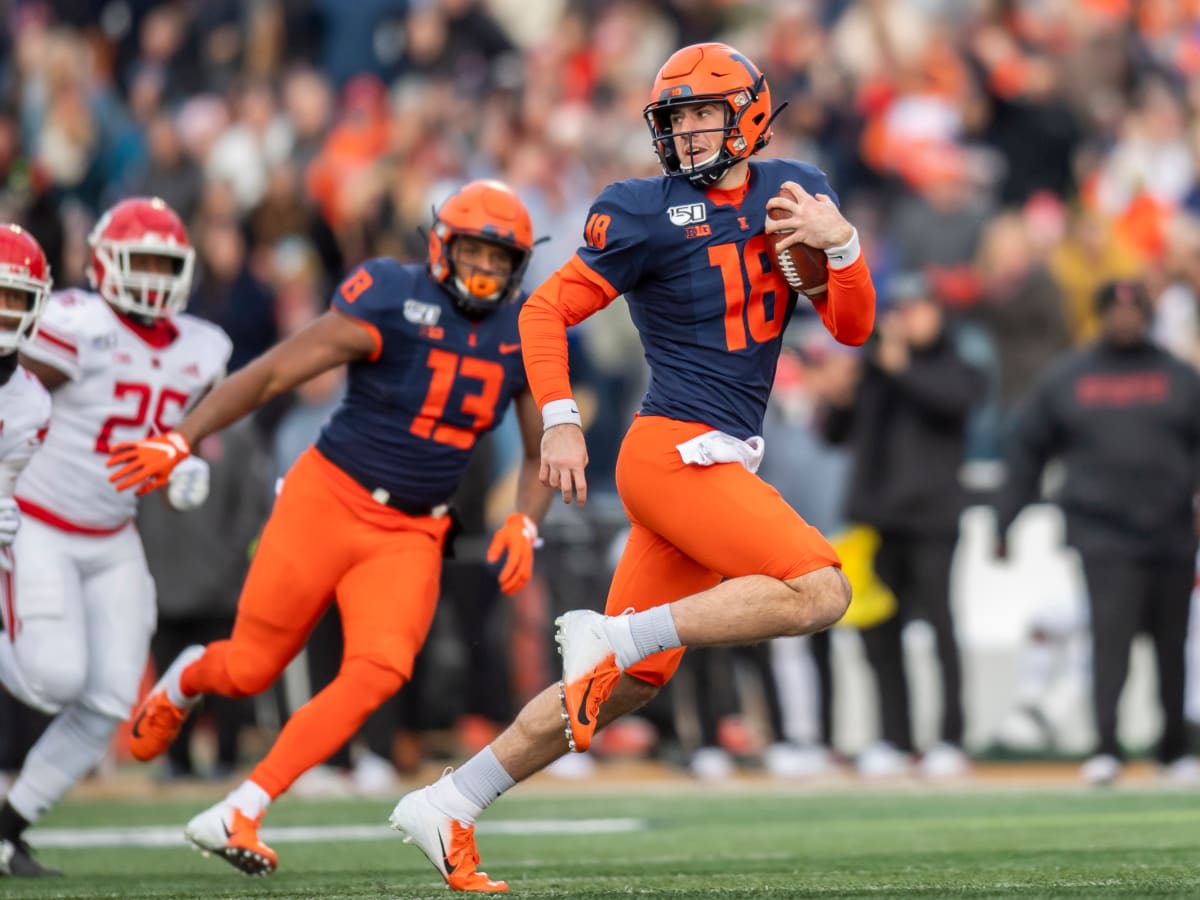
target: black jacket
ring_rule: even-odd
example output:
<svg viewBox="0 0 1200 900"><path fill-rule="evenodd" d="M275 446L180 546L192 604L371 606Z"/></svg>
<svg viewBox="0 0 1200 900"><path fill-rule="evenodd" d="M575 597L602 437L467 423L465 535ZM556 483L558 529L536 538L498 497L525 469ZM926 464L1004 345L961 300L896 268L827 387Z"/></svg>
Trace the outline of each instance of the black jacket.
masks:
<svg viewBox="0 0 1200 900"><path fill-rule="evenodd" d="M1101 342L1066 355L1043 374L1017 416L1007 456L1007 479L997 501L998 525L1003 535L1024 505L1038 498L1043 468L1050 458L1060 457L1067 473L1057 500L1065 515L1068 543L1084 553L1119 553L1147 557L1191 557L1197 548L1193 522L1193 496L1200 483L1200 374L1164 351L1147 343L1121 349Z"/></svg>
<svg viewBox="0 0 1200 900"><path fill-rule="evenodd" d="M911 536L952 538L957 535L959 517L967 499L958 477L965 451L967 419L974 403L983 396L985 384L982 375L961 358L950 339L945 334L931 346L911 351L909 368L898 374L890 374L868 361L852 407L830 410L825 420L825 436L834 443L850 441L853 453L853 472L847 500L847 520L875 526L880 532ZM871 359L873 344L869 344L866 351Z"/></svg>

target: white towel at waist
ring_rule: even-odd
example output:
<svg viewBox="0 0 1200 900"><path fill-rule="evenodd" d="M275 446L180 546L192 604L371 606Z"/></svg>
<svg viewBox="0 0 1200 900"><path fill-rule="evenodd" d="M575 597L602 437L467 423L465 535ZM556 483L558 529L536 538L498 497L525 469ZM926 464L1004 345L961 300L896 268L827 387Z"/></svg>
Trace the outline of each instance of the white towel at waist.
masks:
<svg viewBox="0 0 1200 900"><path fill-rule="evenodd" d="M712 430L676 446L685 464L705 466L733 462L742 464L749 472L756 473L762 461L765 449L765 439L757 435L743 441L721 431Z"/></svg>

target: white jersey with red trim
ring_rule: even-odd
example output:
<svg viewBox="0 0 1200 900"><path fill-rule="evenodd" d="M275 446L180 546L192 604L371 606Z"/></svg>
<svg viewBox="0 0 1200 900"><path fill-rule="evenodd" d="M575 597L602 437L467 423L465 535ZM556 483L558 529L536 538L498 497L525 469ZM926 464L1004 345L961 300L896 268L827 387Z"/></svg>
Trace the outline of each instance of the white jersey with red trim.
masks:
<svg viewBox="0 0 1200 900"><path fill-rule="evenodd" d="M0 386L0 499L13 497L17 478L41 445L46 435L51 414L51 401L49 393L34 375L18 365L6 382Z"/></svg>
<svg viewBox="0 0 1200 900"><path fill-rule="evenodd" d="M51 296L40 319L38 333L21 351L30 358L60 370L69 380L54 391L50 429L44 445L19 479L16 495L24 512L67 531L105 534L123 526L135 516L135 492L118 493L108 480L107 457L115 445L170 430L181 421L186 411L223 375L233 346L225 333L216 326L184 313L145 327L121 315L98 294L69 289Z"/></svg>

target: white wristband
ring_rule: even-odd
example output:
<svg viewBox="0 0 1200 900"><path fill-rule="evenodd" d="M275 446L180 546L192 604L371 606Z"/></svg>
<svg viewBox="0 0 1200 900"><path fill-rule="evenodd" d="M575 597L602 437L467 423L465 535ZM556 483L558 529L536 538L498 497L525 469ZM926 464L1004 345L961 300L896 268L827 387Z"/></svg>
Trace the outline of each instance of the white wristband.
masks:
<svg viewBox="0 0 1200 900"><path fill-rule="evenodd" d="M543 424L544 430L560 424L574 424L582 427L582 420L575 401L569 398L547 402L542 408Z"/></svg>
<svg viewBox="0 0 1200 900"><path fill-rule="evenodd" d="M843 269L855 262L861 254L860 244L857 229L853 229L851 239L839 246L826 248L825 252L828 258L828 264L831 269Z"/></svg>

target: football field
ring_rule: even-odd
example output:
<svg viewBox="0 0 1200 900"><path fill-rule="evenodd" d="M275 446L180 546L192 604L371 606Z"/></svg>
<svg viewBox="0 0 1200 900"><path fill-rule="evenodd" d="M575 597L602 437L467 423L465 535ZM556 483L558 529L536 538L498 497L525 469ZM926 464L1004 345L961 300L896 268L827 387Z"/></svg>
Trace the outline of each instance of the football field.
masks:
<svg viewBox="0 0 1200 900"><path fill-rule="evenodd" d="M880 791L854 787L806 790L764 784L723 786L627 785L606 790L534 789L502 799L477 830L484 870L509 882L510 896L582 898L619 897L941 898L946 897L1101 898L1200 897L1200 794L1140 786L1098 792L1069 787L904 788ZM182 824L207 802L152 799L122 801L92 799L67 802L30 835L44 862L67 870L68 878L0 882L0 898L115 898L445 898L446 889L421 854L383 826L394 800L282 800L272 812L263 838L280 853L280 870L270 878L246 878L220 860L203 858L182 843Z"/></svg>

